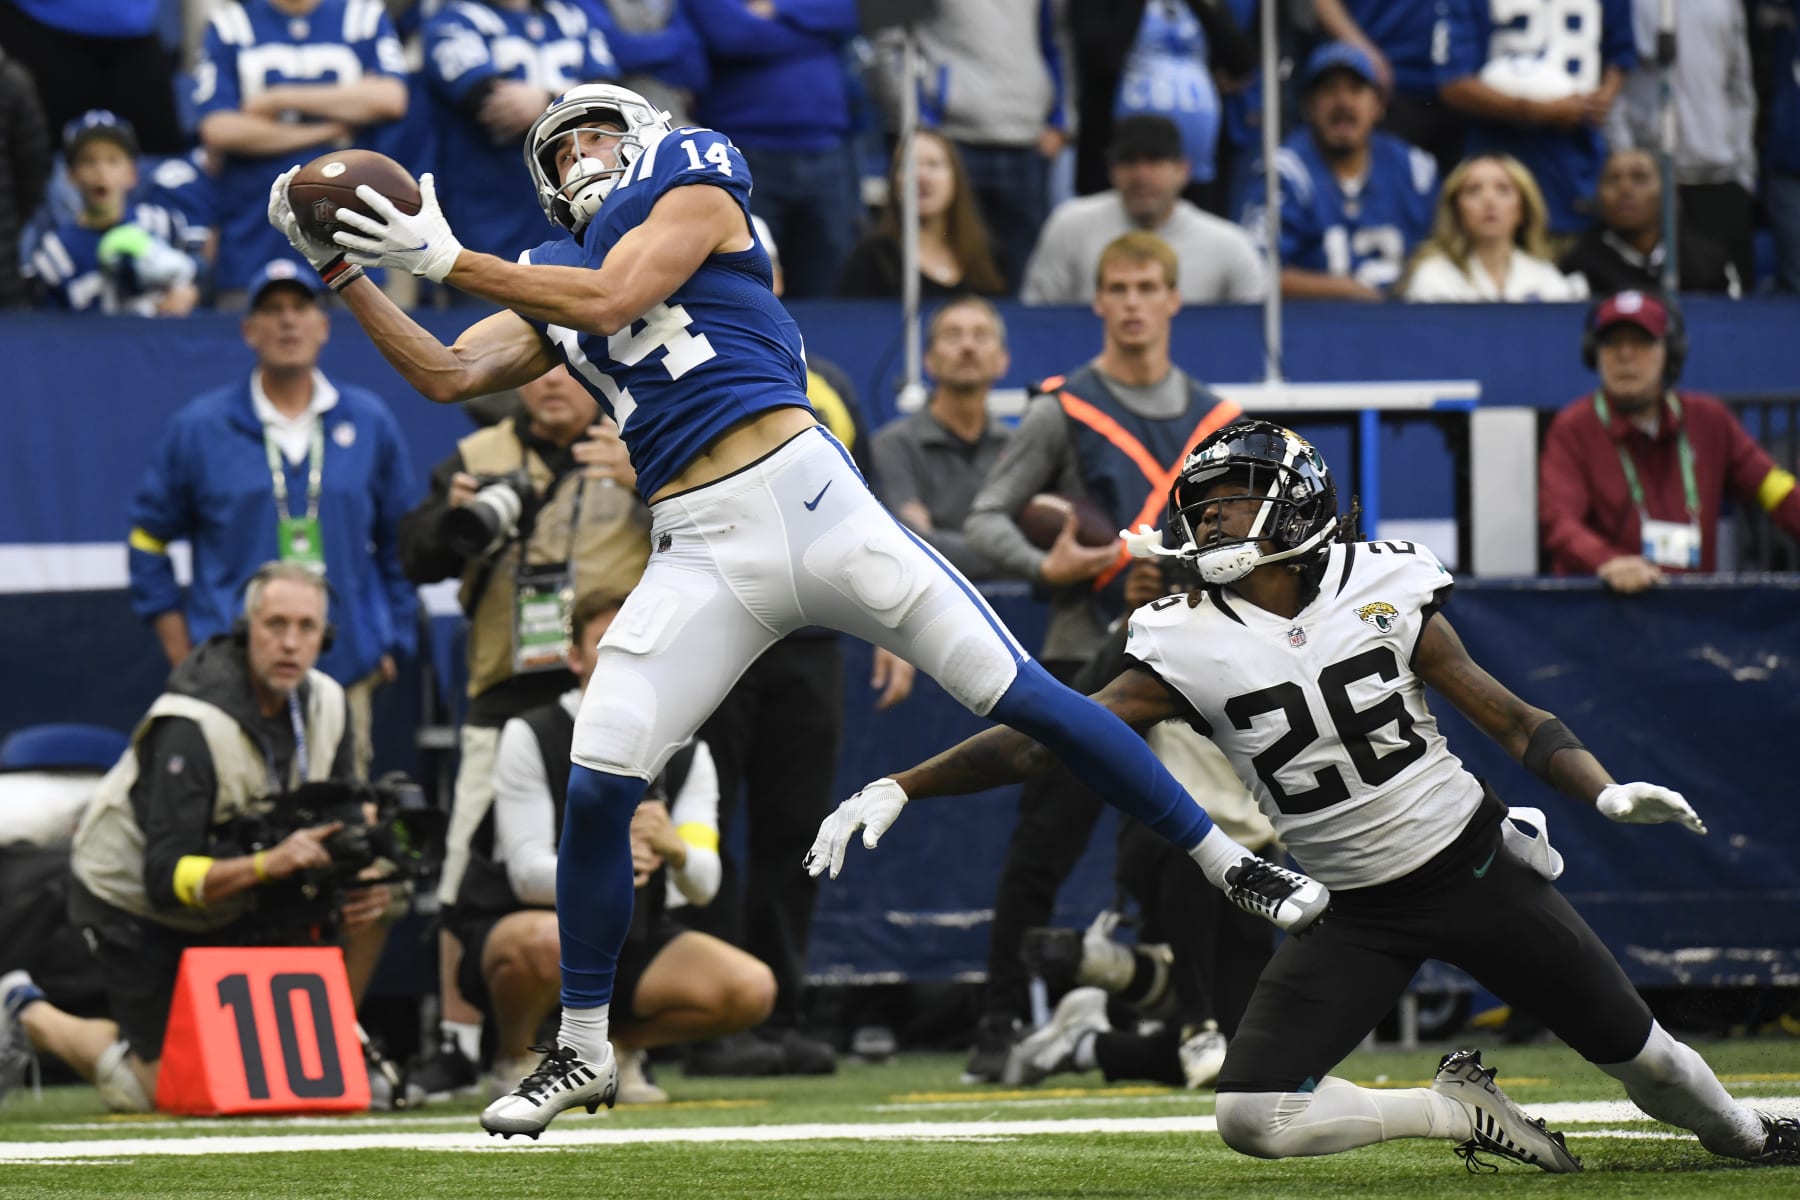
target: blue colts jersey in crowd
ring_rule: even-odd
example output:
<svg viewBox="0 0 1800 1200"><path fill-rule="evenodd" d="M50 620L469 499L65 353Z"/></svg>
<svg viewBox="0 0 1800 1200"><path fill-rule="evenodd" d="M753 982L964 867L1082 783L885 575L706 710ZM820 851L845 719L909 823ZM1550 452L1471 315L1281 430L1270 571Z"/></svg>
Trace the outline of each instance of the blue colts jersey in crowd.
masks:
<svg viewBox="0 0 1800 1200"><path fill-rule="evenodd" d="M619 73L603 32L592 27L580 7L555 0L523 10L502 9L470 0L457 0L425 23L425 72L429 83L437 153L442 169L437 176L440 206L468 249L512 259L544 239L544 214L532 195L517 136L495 139L465 106L480 86L502 80L526 82L556 96L577 84L615 79Z"/></svg>
<svg viewBox="0 0 1800 1200"><path fill-rule="evenodd" d="M97 230L72 222L63 222L46 232L37 243L26 266L26 273L37 280L41 288L40 301L44 307L71 311L154 316L162 294L127 291L101 268L99 246L109 230ZM125 212L120 224L134 224L173 249L187 252L196 240L181 216L156 205L138 202Z"/></svg>
<svg viewBox="0 0 1800 1200"><path fill-rule="evenodd" d="M215 9L194 76L193 100L198 121L217 111L240 110L246 100L271 87L290 84L350 84L367 77L388 75L404 79L407 73L403 51L381 0L323 0L304 16L284 13L267 0L247 0ZM287 258L306 265L266 218L270 183L283 169L333 149L323 143L304 150L272 156L226 155L218 173L219 233L215 280L220 289L244 288L254 273L272 259Z"/></svg>
<svg viewBox="0 0 1800 1200"><path fill-rule="evenodd" d="M805 363L799 330L772 292L769 256L751 231L752 245L743 251L713 255L665 301L654 306L631 326L610 336L583 333L533 320L569 365L572 372L618 422L645 496L653 495L723 431L749 415L788 406L807 407ZM579 241L563 238L543 244L522 256L526 263L599 268L613 245L647 218L656 202L674 187L716 185L732 194L749 225L750 172L742 156L723 134L694 126L669 132L643 150L619 180Z"/></svg>
<svg viewBox="0 0 1800 1200"><path fill-rule="evenodd" d="M1335 177L1308 127L1291 134L1277 154L1280 194L1280 253L1282 266L1352 278L1380 292L1389 289L1399 278L1413 249L1429 233L1438 189L1435 161L1427 154L1391 134L1372 133L1367 173L1358 187L1347 187ZM1250 185L1240 209L1240 221L1260 247L1265 242L1263 209L1266 187L1260 160L1252 168Z"/></svg>
<svg viewBox="0 0 1800 1200"><path fill-rule="evenodd" d="M1508 78L1530 81L1530 89L1583 94L1597 90L1608 67L1629 71L1636 63L1631 0L1444 0L1444 31L1436 53L1440 84L1475 75L1506 90ZM1544 195L1552 233L1579 233L1592 221L1590 207L1605 154L1605 142L1600 130L1585 124L1572 130L1469 120L1464 154L1506 153L1520 160L1531 172Z"/></svg>

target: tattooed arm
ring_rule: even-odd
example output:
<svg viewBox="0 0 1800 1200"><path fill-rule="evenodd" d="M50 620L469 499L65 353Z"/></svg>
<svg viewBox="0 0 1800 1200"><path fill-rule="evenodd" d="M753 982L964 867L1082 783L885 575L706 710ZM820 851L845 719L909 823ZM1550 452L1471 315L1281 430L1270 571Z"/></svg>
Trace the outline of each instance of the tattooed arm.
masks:
<svg viewBox="0 0 1800 1200"><path fill-rule="evenodd" d="M1013 728L996 725L921 764L892 776L910 799L931 796L968 794L1034 777L1048 771L1056 760L1045 747ZM1141 734L1162 720L1186 715L1187 705L1158 675L1143 666L1131 665L1093 698Z"/></svg>

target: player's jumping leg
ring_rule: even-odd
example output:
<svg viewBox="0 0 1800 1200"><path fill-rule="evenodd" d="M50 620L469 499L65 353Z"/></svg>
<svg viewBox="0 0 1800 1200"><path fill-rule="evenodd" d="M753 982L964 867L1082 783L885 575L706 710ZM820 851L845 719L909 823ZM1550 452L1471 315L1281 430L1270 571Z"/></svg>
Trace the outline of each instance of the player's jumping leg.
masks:
<svg viewBox="0 0 1800 1200"><path fill-rule="evenodd" d="M1060 683L1028 656L966 578L875 501L837 441L824 434L821 443L797 446L792 468L770 482L776 511L785 515L838 482L833 511L813 529L792 519L787 529L794 581L807 617L891 650L930 675L971 711L1016 728L1046 746L1091 790L1194 856L1208 879L1235 902L1293 933L1305 929L1324 913L1330 899L1323 885L1262 860L1219 830L1149 749L1143 739L1104 707Z"/></svg>
<svg viewBox="0 0 1800 1200"><path fill-rule="evenodd" d="M1241 907L1261 914L1288 932L1300 932L1312 925L1328 906L1329 896L1323 885L1256 856L1220 830L1158 760L1141 736L1100 704L1059 683L1034 660L1023 661L1007 691L984 714L1031 736L1057 755L1082 782L1191 855L1211 882Z"/></svg>
<svg viewBox="0 0 1800 1200"><path fill-rule="evenodd" d="M535 1139L557 1113L580 1105L593 1114L601 1104L612 1107L617 1091L617 1064L608 1036L608 1014L618 954L631 925L634 885L629 833L632 816L647 787L646 779L595 770L572 763L558 854L557 894L563 975L563 1015L556 1045L547 1048L538 1067L513 1092L494 1101L481 1113L482 1128L508 1138L519 1132Z"/></svg>
<svg viewBox="0 0 1800 1200"><path fill-rule="evenodd" d="M592 1112L616 1095L616 1065L609 1038L609 1015L617 958L631 924L634 887L629 838L630 820L650 781L693 733L751 662L780 634L755 615L719 572L709 540L740 521L734 510L685 505L677 497L656 506L651 537L659 549L602 640L598 660L577 717L557 871L557 909L563 982L561 1029L541 1064L513 1093L494 1102L482 1113L482 1127L499 1134L523 1133L535 1138L559 1112L581 1105Z"/></svg>

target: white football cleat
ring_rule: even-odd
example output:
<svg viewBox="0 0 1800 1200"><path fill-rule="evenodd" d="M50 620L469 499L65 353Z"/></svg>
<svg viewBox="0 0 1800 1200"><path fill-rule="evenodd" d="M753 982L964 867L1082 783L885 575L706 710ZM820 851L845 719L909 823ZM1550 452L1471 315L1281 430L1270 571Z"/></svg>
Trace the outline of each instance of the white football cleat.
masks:
<svg viewBox="0 0 1800 1200"><path fill-rule="evenodd" d="M1186 1085L1189 1089L1208 1087L1215 1083L1222 1069L1227 1053L1227 1038L1218 1030L1216 1022L1208 1020L1202 1028L1184 1040L1178 1047L1178 1056L1183 1072Z"/></svg>
<svg viewBox="0 0 1800 1200"><path fill-rule="evenodd" d="M1330 904L1330 894L1324 885L1306 875L1286 869L1259 857L1251 856L1225 871L1225 894L1230 901L1246 911L1263 917L1291 935L1303 934L1324 916Z"/></svg>
<svg viewBox="0 0 1800 1200"><path fill-rule="evenodd" d="M544 1052L544 1059L512 1092L490 1103L480 1115L480 1124L488 1133L509 1138L514 1134L524 1134L536 1140L558 1113L582 1105L592 1115L602 1104L612 1108L618 1089L618 1070L615 1056L609 1042L601 1060L590 1064L566 1046L532 1047L533 1052Z"/></svg>
<svg viewBox="0 0 1800 1200"><path fill-rule="evenodd" d="M1087 1034L1111 1029L1106 1013L1108 994L1097 986L1073 989L1060 1000L1048 1022L1016 1044L1009 1054L1001 1081L1009 1085L1035 1084L1051 1074L1076 1070L1074 1059L1079 1044Z"/></svg>
<svg viewBox="0 0 1800 1200"><path fill-rule="evenodd" d="M1581 1162L1567 1150L1563 1133L1549 1131L1542 1119L1531 1118L1494 1083L1494 1070L1483 1066L1479 1050L1459 1050L1443 1057L1430 1089L1453 1100L1469 1111L1474 1134L1454 1148L1471 1172L1498 1169L1477 1159L1477 1152L1487 1152L1556 1173L1581 1172Z"/></svg>

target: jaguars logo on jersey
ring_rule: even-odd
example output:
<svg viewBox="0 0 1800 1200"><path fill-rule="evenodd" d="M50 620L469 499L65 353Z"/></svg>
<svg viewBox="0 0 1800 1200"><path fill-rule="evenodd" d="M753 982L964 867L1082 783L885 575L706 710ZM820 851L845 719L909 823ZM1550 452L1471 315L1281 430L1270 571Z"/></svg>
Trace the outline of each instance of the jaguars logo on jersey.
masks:
<svg viewBox="0 0 1800 1200"><path fill-rule="evenodd" d="M1358 617L1365 622L1372 625L1384 634L1392 631L1399 617L1398 610L1389 603L1377 601L1363 606L1356 610Z"/></svg>

